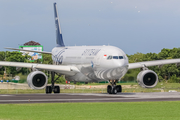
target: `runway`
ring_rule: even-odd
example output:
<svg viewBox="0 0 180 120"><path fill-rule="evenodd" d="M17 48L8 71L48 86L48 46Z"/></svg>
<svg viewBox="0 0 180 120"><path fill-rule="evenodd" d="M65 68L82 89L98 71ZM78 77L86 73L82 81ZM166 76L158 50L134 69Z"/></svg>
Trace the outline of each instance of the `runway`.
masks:
<svg viewBox="0 0 180 120"><path fill-rule="evenodd" d="M71 93L67 94L63 93L57 94L1 94L0 97L0 104L4 104L21 103L58 103L77 102L132 102L151 101L180 101L180 93L178 92L160 92L158 93L120 93L115 95L109 94L83 94Z"/></svg>

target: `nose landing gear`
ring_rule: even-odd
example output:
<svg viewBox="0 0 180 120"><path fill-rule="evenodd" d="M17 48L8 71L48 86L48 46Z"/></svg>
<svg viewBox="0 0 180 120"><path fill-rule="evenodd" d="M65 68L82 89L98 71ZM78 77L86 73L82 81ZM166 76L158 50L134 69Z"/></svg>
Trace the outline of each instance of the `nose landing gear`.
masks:
<svg viewBox="0 0 180 120"><path fill-rule="evenodd" d="M118 80L112 80L110 81L111 85L108 85L107 88L107 93L112 94L117 94L118 92L122 92L122 89L121 85L116 85L117 81Z"/></svg>

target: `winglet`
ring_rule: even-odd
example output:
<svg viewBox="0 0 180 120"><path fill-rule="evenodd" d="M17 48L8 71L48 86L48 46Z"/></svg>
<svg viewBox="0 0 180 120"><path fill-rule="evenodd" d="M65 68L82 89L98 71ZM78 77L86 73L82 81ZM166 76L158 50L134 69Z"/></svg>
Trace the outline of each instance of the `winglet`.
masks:
<svg viewBox="0 0 180 120"><path fill-rule="evenodd" d="M57 7L56 3L54 3L54 8L55 20L56 34L56 42L58 47L64 47L65 46L63 40L63 38L61 32L59 20L58 16Z"/></svg>

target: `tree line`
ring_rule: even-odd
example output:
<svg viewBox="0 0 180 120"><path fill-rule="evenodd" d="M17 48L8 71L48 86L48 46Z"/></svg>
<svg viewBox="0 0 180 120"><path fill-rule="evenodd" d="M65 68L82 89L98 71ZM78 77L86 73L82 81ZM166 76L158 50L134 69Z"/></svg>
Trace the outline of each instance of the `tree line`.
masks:
<svg viewBox="0 0 180 120"><path fill-rule="evenodd" d="M160 60L171 59L175 59L180 58L180 48L176 48L170 49L163 48L158 54L156 53L149 53L145 54L141 53L137 53L133 55L127 55L129 59L129 63L132 63L146 61ZM157 66L147 67L150 69L156 72L159 78L159 81L163 81L174 82L179 83L180 81L180 64L167 64L162 66ZM124 76L122 80L127 81L132 81L136 80L136 78L138 74L140 71L140 69L136 69L132 70L129 70L127 74Z"/></svg>
<svg viewBox="0 0 180 120"><path fill-rule="evenodd" d="M141 53L137 53L132 55L127 55L129 59L129 63L139 62L146 61L158 60L171 59L175 59L180 58L180 48L176 48L170 49L163 48L160 53L149 53L145 54ZM157 66L147 67L150 69L156 72L158 76L160 81L176 82L180 82L180 64L168 64L166 65L161 66ZM0 51L0 61L22 62L29 63L30 61L31 56L25 55L23 56L21 52L13 51L14 52L4 51ZM0 70L0 75L3 75L6 68L6 73L8 74L12 74L12 76L14 76L20 73L21 73L24 75L28 75L31 71L30 69L26 68L22 68L19 70L18 71L16 67L6 67L2 66ZM131 69L133 70L129 70L126 75L122 78L122 81L136 81L137 74L140 72L140 69ZM43 58L42 60L39 59L34 61L34 63L51 64L53 63L52 58L50 54L42 54ZM48 71L42 71L45 72L49 77Z"/></svg>
<svg viewBox="0 0 180 120"><path fill-rule="evenodd" d="M22 55L22 53L20 52L15 51L11 52L7 51L0 51L0 61L4 61L19 62L30 63L31 56L30 56L26 54L27 55ZM22 68L19 70L15 67L6 67L2 66L0 70L0 75L3 75L6 68L6 73L8 74L12 74L12 76L14 76L20 73L22 73L24 75L29 74L30 70L31 69L26 68ZM51 55L47 54L43 54L43 59L41 60L39 59L34 61L34 63L52 64L52 60Z"/></svg>

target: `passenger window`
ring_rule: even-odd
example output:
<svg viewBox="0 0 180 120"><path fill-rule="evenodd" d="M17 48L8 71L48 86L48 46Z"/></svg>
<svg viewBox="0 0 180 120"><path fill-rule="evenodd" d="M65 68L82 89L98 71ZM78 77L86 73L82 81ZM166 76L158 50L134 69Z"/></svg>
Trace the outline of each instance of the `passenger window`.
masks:
<svg viewBox="0 0 180 120"><path fill-rule="evenodd" d="M118 56L113 56L113 59L118 59Z"/></svg>
<svg viewBox="0 0 180 120"><path fill-rule="evenodd" d="M112 56L108 56L107 60L108 58L108 60L112 59Z"/></svg>
<svg viewBox="0 0 180 120"><path fill-rule="evenodd" d="M123 56L119 56L119 59L123 59Z"/></svg>

